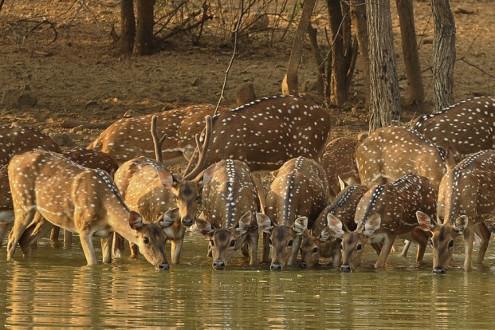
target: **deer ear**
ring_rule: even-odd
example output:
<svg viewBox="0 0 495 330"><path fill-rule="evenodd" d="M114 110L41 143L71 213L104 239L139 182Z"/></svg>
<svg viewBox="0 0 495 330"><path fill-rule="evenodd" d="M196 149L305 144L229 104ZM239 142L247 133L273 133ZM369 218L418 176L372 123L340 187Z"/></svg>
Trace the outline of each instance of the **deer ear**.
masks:
<svg viewBox="0 0 495 330"><path fill-rule="evenodd" d="M211 223L203 219L199 218L196 219L194 230L198 232L205 236L211 236L211 235L214 231L212 227Z"/></svg>
<svg viewBox="0 0 495 330"><path fill-rule="evenodd" d="M258 226L262 231L263 232L267 234L271 234L271 230L273 229L270 218L266 215L262 213L256 213L256 218Z"/></svg>
<svg viewBox="0 0 495 330"><path fill-rule="evenodd" d="M467 216L465 215L461 215L455 220L454 225L454 229L460 234L462 234L467 227L469 223L469 220Z"/></svg>
<svg viewBox="0 0 495 330"><path fill-rule="evenodd" d="M202 186L204 186L208 184L211 180L216 167L216 164L213 164L204 170L195 180L196 181Z"/></svg>
<svg viewBox="0 0 495 330"><path fill-rule="evenodd" d="M421 211L417 211L416 213L416 217L418 221L420 229L427 232L432 230L434 228L434 224L431 219L428 215Z"/></svg>
<svg viewBox="0 0 495 330"><path fill-rule="evenodd" d="M248 211L241 216L238 226L237 231L240 235L244 235L248 233L251 229L255 228L256 221L255 220L253 216L251 211Z"/></svg>
<svg viewBox="0 0 495 330"><path fill-rule="evenodd" d="M304 232L308 227L308 219L306 216L302 216L297 218L296 219L293 226L293 230L295 231L296 235L302 235Z"/></svg>
<svg viewBox="0 0 495 330"><path fill-rule="evenodd" d="M342 222L334 215L330 213L328 213L327 218L327 225L329 229L334 232L336 237L338 238L342 238L344 234Z"/></svg>
<svg viewBox="0 0 495 330"><path fill-rule="evenodd" d="M381 219L380 215L376 214L371 215L366 221L364 227L364 233L366 236L370 236L374 234L374 232L380 228L381 223Z"/></svg>
<svg viewBox="0 0 495 330"><path fill-rule="evenodd" d="M174 178L174 177L169 171L164 169L160 169L159 171L158 169L158 175L161 183L165 188L169 189L177 183L177 178Z"/></svg>
<svg viewBox="0 0 495 330"><path fill-rule="evenodd" d="M141 229L144 225L144 224L141 217L137 212L131 211L129 215L129 219L128 220L129 224L132 229L137 230Z"/></svg>
<svg viewBox="0 0 495 330"><path fill-rule="evenodd" d="M178 208L169 208L168 210L163 213L162 218L159 222L160 225L164 228L171 226L177 219L178 217Z"/></svg>
<svg viewBox="0 0 495 330"><path fill-rule="evenodd" d="M339 186L340 186L340 190L342 191L349 185L343 180L342 180L340 176L338 176Z"/></svg>

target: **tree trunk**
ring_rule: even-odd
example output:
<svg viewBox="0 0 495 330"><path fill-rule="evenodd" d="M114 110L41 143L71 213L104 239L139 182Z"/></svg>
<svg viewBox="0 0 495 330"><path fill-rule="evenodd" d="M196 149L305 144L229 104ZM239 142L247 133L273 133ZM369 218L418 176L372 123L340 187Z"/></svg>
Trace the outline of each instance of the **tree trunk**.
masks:
<svg viewBox="0 0 495 330"><path fill-rule="evenodd" d="M120 38L120 49L122 54L131 54L133 49L135 34L135 20L133 4L133 0L121 0L121 24L120 31L121 29Z"/></svg>
<svg viewBox="0 0 495 330"><path fill-rule="evenodd" d="M155 0L137 0L136 11L137 15L136 24L136 36L134 44L134 54L139 55L144 55L151 54L153 50L153 38L154 10L154 6Z"/></svg>
<svg viewBox="0 0 495 330"><path fill-rule="evenodd" d="M333 41L332 50L332 97L335 104L339 106L343 105L348 100L348 90L347 71L348 67L344 45L344 33L346 20L343 21L342 9L340 0L327 0L327 4L330 23L331 39Z"/></svg>
<svg viewBox="0 0 495 330"><path fill-rule="evenodd" d="M361 72L363 83L365 87L365 105L367 108L369 101L369 88L370 84L369 79L369 61L368 54L369 50L368 43L368 38L367 17L366 13L365 0L351 0L351 7L352 25L355 26L358 43L358 47L359 53L357 60L357 66Z"/></svg>
<svg viewBox="0 0 495 330"><path fill-rule="evenodd" d="M400 96L393 45L392 34L392 26L389 0L374 0L372 1L366 1L366 6L368 22L369 44L370 76L370 131L380 127L388 126L392 120L399 120L400 112Z"/></svg>
<svg viewBox="0 0 495 330"><path fill-rule="evenodd" d="M294 39L289 60L287 73L282 84L282 92L284 95L289 94L298 95L298 81L297 76L299 64L302 54L305 37L310 23L312 14L317 0L305 0L303 4L303 9L302 14Z"/></svg>
<svg viewBox="0 0 495 330"><path fill-rule="evenodd" d="M409 103L412 105L420 104L424 102L424 92L417 46L414 16L413 4L412 0L396 0L397 7L399 18L401 34L402 49L406 74L408 81L408 89Z"/></svg>
<svg viewBox="0 0 495 330"><path fill-rule="evenodd" d="M454 72L454 66L456 57L455 38L456 31L454 17L450 7L449 0L432 0L432 8L434 20L433 62L433 71L434 95L436 110L440 110L452 104L454 100L453 94Z"/></svg>

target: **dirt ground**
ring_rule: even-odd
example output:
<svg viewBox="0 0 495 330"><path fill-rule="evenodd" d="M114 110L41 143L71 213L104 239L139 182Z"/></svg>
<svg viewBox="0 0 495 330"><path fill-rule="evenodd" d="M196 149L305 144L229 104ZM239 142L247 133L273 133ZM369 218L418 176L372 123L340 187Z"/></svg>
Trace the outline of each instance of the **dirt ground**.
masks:
<svg viewBox="0 0 495 330"><path fill-rule="evenodd" d="M112 24L118 25L118 1L85 1L93 5L89 10L70 0L32 1L24 0L6 0L0 16L0 123L17 123L39 127L67 145L73 144L66 137L80 145L88 144L106 125L126 114L137 115L194 103L217 103L225 71L232 49L206 41L201 46L192 46L190 40L177 38L168 43L166 49L151 56L126 58L115 55L110 34ZM455 72L455 95L457 100L475 95L495 95L495 6L493 0L452 0L451 5L455 13L457 29L457 62ZM226 92L226 104L233 105L235 89L241 84L253 81L258 96L278 94L290 52L290 40L267 47L262 35L241 43L241 51L232 68ZM430 1L416 0L415 5L417 34L427 101L426 109L431 107L432 92L431 53L433 34ZM344 109L333 109L334 127L331 134L337 136L367 129L367 114L363 106L363 85L358 76L354 83L351 103ZM402 63L398 18L392 1L395 49L403 99L406 85ZM314 79L315 75L311 54L308 48L303 57L300 80L301 86ZM44 18L56 24L57 38L52 44L53 31L46 25L25 37L27 32L33 25L30 20ZM20 109L8 99L20 93L30 96ZM404 113L403 120L411 119L417 113Z"/></svg>

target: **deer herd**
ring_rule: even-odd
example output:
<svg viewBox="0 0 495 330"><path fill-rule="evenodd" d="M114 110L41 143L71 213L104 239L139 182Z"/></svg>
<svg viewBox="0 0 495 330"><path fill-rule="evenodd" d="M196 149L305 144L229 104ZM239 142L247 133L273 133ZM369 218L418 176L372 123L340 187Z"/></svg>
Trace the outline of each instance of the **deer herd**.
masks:
<svg viewBox="0 0 495 330"><path fill-rule="evenodd" d="M431 245L434 273L444 273L453 263L455 242L460 235L464 241L464 270L471 270L474 239L479 238L478 263L482 262L489 243L495 212L495 97L477 97L457 103L439 112L421 116L407 126L388 127L354 137L343 137L326 142L330 131L330 114L310 96L274 96L252 101L234 109L221 108L216 111L212 105L196 105L144 116L120 119L108 127L85 149L62 150L50 137L34 129L15 126L0 127L0 245L8 230L7 260L12 260L18 244L25 256L31 254L39 239L51 230L50 239L56 244L60 228L64 231L64 246L70 247L73 233L77 233L88 265L98 264L92 237L100 237L103 263L123 257L128 245L131 257L142 256L159 271L170 268L165 245L170 240L172 264L179 264L187 230L201 235L208 240L208 254L214 269L224 269L239 251L253 267L264 262L274 271L297 265L305 269L327 264L347 273L359 269L364 249L369 245L377 254L375 268L384 268L398 238L406 240L401 254L405 257L412 241L417 245L416 264L421 265L426 250ZM271 171L271 184L263 184L267 171ZM261 241L261 261L257 258Z"/></svg>

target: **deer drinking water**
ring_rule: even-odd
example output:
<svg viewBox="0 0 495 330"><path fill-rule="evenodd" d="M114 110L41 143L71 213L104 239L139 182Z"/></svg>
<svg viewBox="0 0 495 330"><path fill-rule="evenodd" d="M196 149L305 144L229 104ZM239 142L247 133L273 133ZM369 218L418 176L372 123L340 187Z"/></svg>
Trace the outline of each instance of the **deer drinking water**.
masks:
<svg viewBox="0 0 495 330"><path fill-rule="evenodd" d="M282 270L285 266L294 264L301 244L302 236L316 219L321 211L327 204L329 197L327 186L326 173L316 161L302 157L288 160L277 172L266 198L265 215L260 215L259 223L264 236L263 261L267 261L271 252L271 270Z"/></svg>
<svg viewBox="0 0 495 330"><path fill-rule="evenodd" d="M187 172L181 177L164 167L161 144L165 141L166 133L159 138L157 130L157 116L151 116L151 132L156 160L140 157L130 160L121 165L115 174L115 182L125 201L131 210L138 212L147 222L153 222L165 218L168 225L164 230L166 236L171 242L171 259L174 264L179 263L186 227L193 225L203 186L204 172L192 178ZM205 151L211 135L211 116L206 116L206 133L201 150ZM117 256L121 254L121 245L120 238L116 237L114 252ZM137 256L137 250L131 246L131 257Z"/></svg>
<svg viewBox="0 0 495 330"><path fill-rule="evenodd" d="M475 233L480 237L481 241L477 263L482 263L488 245L491 234L483 220L487 217L492 218L495 214L495 151L485 150L474 154L466 158L454 168L449 170L441 180L437 206L438 210L438 224L433 223L430 215L418 212L418 221L422 228L432 234L433 250L433 272L444 274L453 256L454 240L458 235L463 235L465 244L464 269L468 272L472 266L471 262L474 236Z"/></svg>
<svg viewBox="0 0 495 330"><path fill-rule="evenodd" d="M9 177L15 216L14 226L9 236L7 251L7 260L11 259L19 242L24 251L41 234L45 221L64 229L79 233L81 243L88 265L93 265L97 263L92 241L94 235L102 237L103 262L111 262L110 238L112 232L116 232L137 245L146 259L158 269L169 269L164 250L165 239L160 224L145 224L137 213L130 211L124 203L109 174L104 171L85 168L56 153L40 150L35 150L13 157L8 168Z"/></svg>
<svg viewBox="0 0 495 330"><path fill-rule="evenodd" d="M237 250L241 249L244 255L250 258L249 265L257 265L258 231L257 221L258 213L258 196L249 168L246 163L237 160L227 159L210 166L207 170L209 179L202 192L203 212L202 217L197 220L197 230L209 239L209 253L213 258L213 269L223 269Z"/></svg>
<svg viewBox="0 0 495 330"><path fill-rule="evenodd" d="M383 241L383 246L374 268L383 268L393 245L395 238L399 236L407 238L418 243L418 249L416 260L418 264L422 261L429 236L419 229L416 217L416 212L421 211L431 215L435 214L435 203L437 196L436 191L427 179L418 175L408 174L391 183L373 187L362 197L358 204L355 216L357 227L354 231L342 234L343 242L342 264L341 271L348 272L359 266L364 248L367 243L378 243ZM342 231L343 224L336 221L328 224L336 231Z"/></svg>
<svg viewBox="0 0 495 330"><path fill-rule="evenodd" d="M413 129L419 132L434 143L439 146L455 154L460 157L483 150L495 148L495 97L485 96L487 97L476 97L459 102L448 107L438 112L422 115L413 124Z"/></svg>
<svg viewBox="0 0 495 330"><path fill-rule="evenodd" d="M428 178L436 189L437 188L443 175L447 170L447 168L455 166L455 162L450 154L439 148L419 133L413 130L400 127L388 127L375 130L357 147L356 154L356 161L362 184L370 187L375 184L380 184L396 180L400 177L409 173L413 173Z"/></svg>

